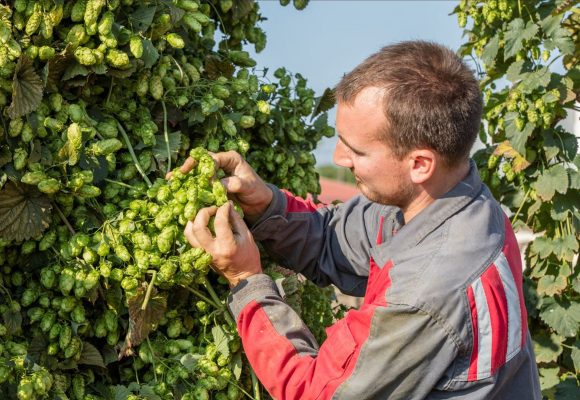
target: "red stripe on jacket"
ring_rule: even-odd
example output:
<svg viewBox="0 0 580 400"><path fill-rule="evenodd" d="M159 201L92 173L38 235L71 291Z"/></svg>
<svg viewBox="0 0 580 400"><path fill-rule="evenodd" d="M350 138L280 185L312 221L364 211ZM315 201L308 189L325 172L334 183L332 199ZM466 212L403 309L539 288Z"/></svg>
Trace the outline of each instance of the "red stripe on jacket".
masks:
<svg viewBox="0 0 580 400"><path fill-rule="evenodd" d="M376 309L386 305L385 294L391 283L388 273L393 264L389 261L381 270L372 260L369 284L373 278L373 285L369 285L363 306L358 310L350 310L344 318L327 329L327 338L321 346L316 357L298 354L290 341L278 333L260 304L255 301L250 302L242 311L238 319L238 328L245 352L260 381L266 388L273 398L280 400L300 399L304 400L315 399L319 400L330 399L340 385L350 377L354 369L362 347L369 337L372 318ZM367 296L374 299L374 302L367 301Z"/></svg>
<svg viewBox="0 0 580 400"><path fill-rule="evenodd" d="M503 284L495 265L491 265L481 277L482 284L487 302L491 320L492 340L491 369L491 374L493 374L505 363L507 350L508 319L507 302Z"/></svg>
<svg viewBox="0 0 580 400"><path fill-rule="evenodd" d="M474 295L473 290L470 285L467 289L467 293L469 305L471 310L471 317L473 337L473 346L468 373L468 381L477 380L477 374L478 348L479 344L478 339L478 322L477 309Z"/></svg>
<svg viewBox="0 0 580 400"><path fill-rule="evenodd" d="M286 213L294 213L307 212L311 213L315 212L320 208L327 206L321 203L320 204L316 204L309 200L306 200L294 195L286 190L281 190L284 195L285 195L287 203L286 209Z"/></svg>
<svg viewBox="0 0 580 400"><path fill-rule="evenodd" d="M504 242L504 246L502 250L507 260L514 280L517 286L519 298L521 317L522 337L521 346L524 347L526 339L527 325L527 311L525 307L525 302L523 294L523 270L521 260L521 256L517 240L509 219L506 215L504 215L505 237Z"/></svg>

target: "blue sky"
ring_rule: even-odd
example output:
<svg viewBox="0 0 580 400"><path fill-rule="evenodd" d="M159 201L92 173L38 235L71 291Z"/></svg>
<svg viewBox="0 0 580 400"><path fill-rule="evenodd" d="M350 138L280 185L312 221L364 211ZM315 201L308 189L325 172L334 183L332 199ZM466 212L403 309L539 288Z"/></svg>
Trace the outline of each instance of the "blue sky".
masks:
<svg viewBox="0 0 580 400"><path fill-rule="evenodd" d="M445 45L455 50L462 44L462 31L457 24L456 15L449 15L458 2L454 1L339 1L324 0L311 1L304 11L297 11L291 4L283 8L277 0L259 1L261 14L268 19L259 25L265 30L268 40L265 50L254 56L259 67L269 67L272 71L282 66L295 73L299 72L308 79L310 85L319 95L327 87L333 87L342 76L353 68L365 58L387 44L405 40L421 39L434 41ZM331 164L335 139L324 139L315 151L318 165ZM329 122L334 126L334 111L329 114Z"/></svg>

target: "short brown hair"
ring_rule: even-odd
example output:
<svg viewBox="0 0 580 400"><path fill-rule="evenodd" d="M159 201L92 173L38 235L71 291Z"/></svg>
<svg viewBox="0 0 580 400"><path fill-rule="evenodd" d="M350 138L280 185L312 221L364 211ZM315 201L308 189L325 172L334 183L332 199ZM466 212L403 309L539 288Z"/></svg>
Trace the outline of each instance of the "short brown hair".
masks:
<svg viewBox="0 0 580 400"><path fill-rule="evenodd" d="M383 105L387 123L383 135L386 142L393 150L396 156L401 158L410 151L422 147L427 147L440 154L448 166L454 166L467 159L479 129L482 111L482 100L478 83L471 69L451 50L438 44L424 41L408 41L387 46L371 56L344 77L335 88L335 95L339 102L351 104L363 89L369 87L376 87L384 89Z"/></svg>

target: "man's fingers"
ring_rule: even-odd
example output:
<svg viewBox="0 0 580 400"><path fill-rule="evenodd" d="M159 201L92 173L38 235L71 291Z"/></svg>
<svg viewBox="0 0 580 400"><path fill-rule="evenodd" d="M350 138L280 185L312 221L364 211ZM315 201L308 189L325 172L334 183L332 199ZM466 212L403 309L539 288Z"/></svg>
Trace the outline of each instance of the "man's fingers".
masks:
<svg viewBox="0 0 580 400"><path fill-rule="evenodd" d="M201 209L197 214L191 226L190 231L194 238L200 246L205 249L210 249L214 243L214 239L208 227L209 220L211 216L215 215L218 208L214 206Z"/></svg>
<svg viewBox="0 0 580 400"><path fill-rule="evenodd" d="M184 174L189 172L190 171L195 167L196 163L196 162L192 157L188 157L184 163L180 168L180 172L184 173ZM166 174L165 179L168 179L167 180L171 179L173 175L173 171L170 171Z"/></svg>
<svg viewBox="0 0 580 400"><path fill-rule="evenodd" d="M212 154L212 156L216 163L217 167L222 169L228 174L232 174L238 165L239 165L244 161L240 154L234 151L228 151L224 152Z"/></svg>
<svg viewBox="0 0 580 400"><path fill-rule="evenodd" d="M195 159L191 158L193 157L188 157L184 163L180 168L180 171L185 174L192 170L195 167L196 163Z"/></svg>
<svg viewBox="0 0 580 400"><path fill-rule="evenodd" d="M234 238L231 226L230 225L229 218L231 205L230 202L225 202L217 211L216 216L214 222L214 227L216 235L216 239L220 242L226 243L230 243L234 241Z"/></svg>
<svg viewBox="0 0 580 400"><path fill-rule="evenodd" d="M184 230L184 234L186 238L192 247L202 247L199 243L195 237L193 233L193 221L188 221Z"/></svg>
<svg viewBox="0 0 580 400"><path fill-rule="evenodd" d="M229 221L235 233L242 234L245 232L249 232L249 230L246 224L243 220L241 216L236 212L230 201L229 214Z"/></svg>
<svg viewBox="0 0 580 400"><path fill-rule="evenodd" d="M222 184L228 193L239 193L242 189L243 185L241 180L239 177L235 176L231 176L229 177L223 178L220 180Z"/></svg>

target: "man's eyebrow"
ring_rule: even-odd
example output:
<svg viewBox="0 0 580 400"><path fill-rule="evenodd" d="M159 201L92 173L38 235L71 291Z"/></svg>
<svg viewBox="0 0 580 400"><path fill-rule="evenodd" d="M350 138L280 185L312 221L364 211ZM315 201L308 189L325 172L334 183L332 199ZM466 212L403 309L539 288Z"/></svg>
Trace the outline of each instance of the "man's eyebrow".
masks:
<svg viewBox="0 0 580 400"><path fill-rule="evenodd" d="M340 140L351 150L355 153L359 155L365 154L362 151L358 150L347 142L340 134L338 134L339 140Z"/></svg>

